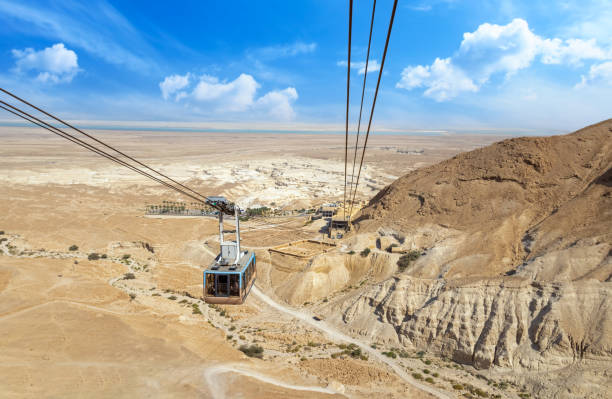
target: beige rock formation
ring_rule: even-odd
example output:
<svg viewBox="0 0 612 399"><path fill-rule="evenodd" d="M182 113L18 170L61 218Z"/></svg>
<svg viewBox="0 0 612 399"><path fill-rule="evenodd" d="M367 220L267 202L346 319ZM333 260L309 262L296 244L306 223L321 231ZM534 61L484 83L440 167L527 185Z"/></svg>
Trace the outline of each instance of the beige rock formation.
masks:
<svg viewBox="0 0 612 399"><path fill-rule="evenodd" d="M510 139L457 156L441 163L409 173L381 191L362 212L357 221L357 235L377 233L381 243L390 244L389 231L399 238L398 244L422 248L424 254L403 271L344 300L342 318L348 329L372 336L379 333L381 322L391 326L401 344L431 351L480 368L510 369L525 374L525 380L542 396L565 396L604 397L612 387L606 368L612 367L612 313L609 304L612 290L612 119L564 136ZM560 382L556 377L563 371L567 378ZM544 373L535 378L533 371Z"/></svg>

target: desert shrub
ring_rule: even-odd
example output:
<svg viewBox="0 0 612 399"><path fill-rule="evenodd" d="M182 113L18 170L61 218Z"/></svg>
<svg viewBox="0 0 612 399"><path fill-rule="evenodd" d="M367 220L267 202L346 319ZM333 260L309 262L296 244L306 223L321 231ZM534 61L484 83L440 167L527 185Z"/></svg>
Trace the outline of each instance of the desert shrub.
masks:
<svg viewBox="0 0 612 399"><path fill-rule="evenodd" d="M76 251L78 250L78 246L74 244L69 247L69 251Z"/></svg>
<svg viewBox="0 0 612 399"><path fill-rule="evenodd" d="M132 256L129 254L125 254L122 256L122 260L126 261Z"/></svg>
<svg viewBox="0 0 612 399"><path fill-rule="evenodd" d="M426 365L430 365L431 364L431 360L428 359L423 361Z"/></svg>
<svg viewBox="0 0 612 399"><path fill-rule="evenodd" d="M239 350L249 357L253 357L261 359L263 358L263 354L264 350L263 347L254 344L250 345L240 345Z"/></svg>
<svg viewBox="0 0 612 399"><path fill-rule="evenodd" d="M103 259L107 259L108 258L107 254L102 254L101 257Z"/></svg>
<svg viewBox="0 0 612 399"><path fill-rule="evenodd" d="M231 334L227 335L226 338L227 340L231 340L233 337L233 335Z"/></svg>
<svg viewBox="0 0 612 399"><path fill-rule="evenodd" d="M172 295L167 298L170 300L176 300L177 298L176 296Z"/></svg>
<svg viewBox="0 0 612 399"><path fill-rule="evenodd" d="M483 392L480 388L476 388L473 392L475 394L480 397L489 397L488 393L484 391Z"/></svg>
<svg viewBox="0 0 612 399"><path fill-rule="evenodd" d="M424 380L429 383L434 383L434 379L430 377L428 377Z"/></svg>
<svg viewBox="0 0 612 399"><path fill-rule="evenodd" d="M241 335L238 337L242 340L245 340L247 338L243 335Z"/></svg>
<svg viewBox="0 0 612 399"><path fill-rule="evenodd" d="M397 264L400 271L404 271L413 261L417 260L420 256L420 252L416 250L412 250L407 253L401 256L398 261Z"/></svg>
<svg viewBox="0 0 612 399"><path fill-rule="evenodd" d="M363 257L367 257L370 253L371 252L370 248L366 248L360 252L360 255Z"/></svg>
<svg viewBox="0 0 612 399"><path fill-rule="evenodd" d="M90 253L88 256L88 260L92 261L100 259L100 258L99 254L95 253Z"/></svg>
<svg viewBox="0 0 612 399"><path fill-rule="evenodd" d="M161 296L161 294L157 293L153 293L152 296Z"/></svg>
<svg viewBox="0 0 612 399"><path fill-rule="evenodd" d="M394 243L393 243L385 249L387 250L386 251L390 253L392 252L392 248L398 247L398 244Z"/></svg>
<svg viewBox="0 0 612 399"><path fill-rule="evenodd" d="M356 253L354 252L356 251L352 250L348 252L349 255L353 255Z"/></svg>
<svg viewBox="0 0 612 399"><path fill-rule="evenodd" d="M463 385L459 384L454 384L452 387L453 389L458 390L462 390L464 389Z"/></svg>
<svg viewBox="0 0 612 399"><path fill-rule="evenodd" d="M394 352L390 351L388 352L382 352L382 354L388 357L395 359L397 356Z"/></svg>
<svg viewBox="0 0 612 399"><path fill-rule="evenodd" d="M417 380L421 380L423 378L421 374L419 373L414 373L413 372L412 377Z"/></svg>
<svg viewBox="0 0 612 399"><path fill-rule="evenodd" d="M322 302L327 303L328 301L327 297L326 299L325 297Z"/></svg>
<svg viewBox="0 0 612 399"><path fill-rule="evenodd" d="M6 233L2 230L0 230L0 235L4 235Z"/></svg>
<svg viewBox="0 0 612 399"><path fill-rule="evenodd" d="M416 352L418 353L416 354L418 358L422 358L425 354L425 352L423 351L418 351L420 352Z"/></svg>
<svg viewBox="0 0 612 399"><path fill-rule="evenodd" d="M194 303L193 305L192 303L192 314L197 314L202 315L202 313L200 309L198 304Z"/></svg>
<svg viewBox="0 0 612 399"><path fill-rule="evenodd" d="M432 373L432 376L437 378L438 376L439 378L439 374L437 372L433 372L435 373Z"/></svg>
<svg viewBox="0 0 612 399"><path fill-rule="evenodd" d="M126 280L130 280L135 279L135 277L134 273L128 272L129 273L125 273L123 279Z"/></svg>
<svg viewBox="0 0 612 399"><path fill-rule="evenodd" d="M233 331L236 330L236 327L232 325L229 329L229 331Z"/></svg>
<svg viewBox="0 0 612 399"><path fill-rule="evenodd" d="M428 369L423 369L423 373L426 374L430 374L430 370Z"/></svg>
<svg viewBox="0 0 612 399"><path fill-rule="evenodd" d="M179 302L180 304L184 304L188 303L188 300L186 299L184 299Z"/></svg>
<svg viewBox="0 0 612 399"><path fill-rule="evenodd" d="M4 237L0 239L0 243L7 241L8 241L8 239Z"/></svg>
<svg viewBox="0 0 612 399"><path fill-rule="evenodd" d="M136 294L135 293L131 293L129 294L130 300L134 300L136 298Z"/></svg>
<svg viewBox="0 0 612 399"><path fill-rule="evenodd" d="M220 316L226 316L226 311L224 310L222 310L219 312Z"/></svg>

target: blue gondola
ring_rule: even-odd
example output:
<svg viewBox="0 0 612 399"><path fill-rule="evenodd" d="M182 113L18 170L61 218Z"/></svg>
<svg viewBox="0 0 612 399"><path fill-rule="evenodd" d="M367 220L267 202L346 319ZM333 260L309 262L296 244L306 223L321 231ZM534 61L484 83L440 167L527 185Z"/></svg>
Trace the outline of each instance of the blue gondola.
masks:
<svg viewBox="0 0 612 399"><path fill-rule="evenodd" d="M242 304L246 299L256 279L256 259L254 251L241 251L240 242L239 209L223 197L208 197L207 203L219 210L219 224L220 252L213 262L203 273L203 295L205 302L213 304ZM234 213L236 220L236 241L224 241L223 226L223 215Z"/></svg>

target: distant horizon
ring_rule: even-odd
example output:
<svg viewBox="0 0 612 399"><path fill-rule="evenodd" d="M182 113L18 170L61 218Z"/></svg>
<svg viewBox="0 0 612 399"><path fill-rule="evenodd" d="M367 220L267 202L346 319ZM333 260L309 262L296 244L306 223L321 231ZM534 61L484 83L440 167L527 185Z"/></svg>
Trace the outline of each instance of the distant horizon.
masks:
<svg viewBox="0 0 612 399"><path fill-rule="evenodd" d="M88 120L65 120L82 129L101 131L118 131L196 133L233 133L290 134L341 135L345 134L344 126L296 124L279 126L260 124L248 124L251 127L241 126L246 124L226 122L197 122L143 121L110 121ZM370 135L442 136L447 135L489 135L512 136L546 136L570 133L581 128L565 131L553 129L523 129L478 127L463 129L405 129L378 127L371 130ZM0 127L26 127L39 128L37 126L25 121L0 120ZM350 138L354 140L356 128L349 128ZM360 131L360 135L365 135L367 131Z"/></svg>

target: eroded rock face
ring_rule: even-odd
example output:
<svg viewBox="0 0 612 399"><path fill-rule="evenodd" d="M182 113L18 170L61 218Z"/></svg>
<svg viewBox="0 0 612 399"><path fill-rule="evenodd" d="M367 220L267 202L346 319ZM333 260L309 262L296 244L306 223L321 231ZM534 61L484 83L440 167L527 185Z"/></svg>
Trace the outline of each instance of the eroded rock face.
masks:
<svg viewBox="0 0 612 399"><path fill-rule="evenodd" d="M461 363L471 364L478 368L487 368L493 366L546 370L592 358L609 358L612 354L611 340L605 331L611 331L612 321L609 304L612 287L607 283L593 280L563 284L541 284L521 278L476 281L469 284L449 284L442 280L426 280L409 277L401 277L388 280L371 288L344 309L343 320L352 329L368 335L368 325L376 325L363 318L363 314L371 313L371 318L381 320L393 326L402 344L438 353Z"/></svg>
<svg viewBox="0 0 612 399"><path fill-rule="evenodd" d="M612 368L612 319L609 302L612 291L612 119L567 135L539 138L521 138L506 140L406 174L375 196L356 220L358 233L402 237L402 247L423 249L423 256L386 281L375 284L344 302L342 319L350 330L375 337L379 331L394 331L396 341L420 350L427 350L482 369L494 367L520 372L549 371L540 381L547 381L549 397L552 385L565 386L555 375L564 368L568 381L584 377L590 364ZM584 379L583 387L597 385Z"/></svg>

